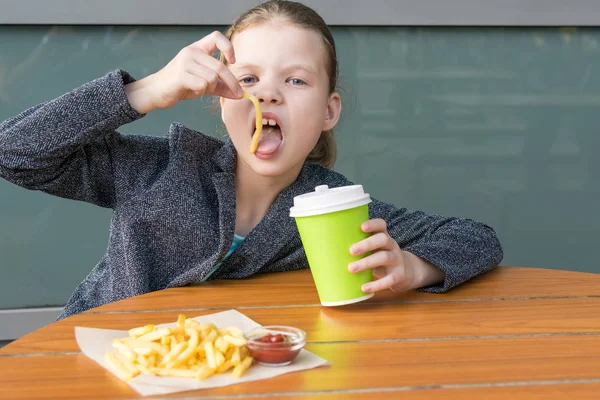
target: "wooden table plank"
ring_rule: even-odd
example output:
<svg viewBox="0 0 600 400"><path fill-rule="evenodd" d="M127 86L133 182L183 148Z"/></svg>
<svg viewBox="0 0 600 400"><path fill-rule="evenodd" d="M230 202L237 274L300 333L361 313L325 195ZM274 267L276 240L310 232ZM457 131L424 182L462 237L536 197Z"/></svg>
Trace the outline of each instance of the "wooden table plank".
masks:
<svg viewBox="0 0 600 400"><path fill-rule="evenodd" d="M573 298L565 299L474 301L463 302L400 304L363 304L345 308L308 307L290 308L262 308L241 310L245 315L263 325L280 324L297 326L306 330L309 342L402 339L424 339L491 336L498 335L526 335L584 333L600 332L600 298ZM178 312L144 312L132 314L81 314L31 333L1 349L0 354L39 353L63 351L70 352L79 351L74 336L74 326L80 326L126 330L136 326L177 321ZM185 312L188 317L209 314L213 311Z"/></svg>
<svg viewBox="0 0 600 400"><path fill-rule="evenodd" d="M226 281L211 281L197 286L193 296L184 296L190 288L176 288L165 291L149 293L132 299L125 304L121 302L109 304L90 310L94 312L118 312L142 310L197 309L207 308L216 309L234 308L242 302L247 307L256 307L278 305L320 304L309 270L299 271L255 276L247 279ZM600 296L600 275L588 273L575 273L571 271L545 270L534 268L500 267L444 294L435 294L413 291L402 293L395 293L388 291L377 293L369 302L408 301L430 300L435 301L504 298L523 298L577 296ZM254 292L257 286L261 288L259 297ZM505 283L508 279L511 283L508 288Z"/></svg>
<svg viewBox="0 0 600 400"><path fill-rule="evenodd" d="M410 391L402 390L353 392L333 393L311 393L309 399L314 400L362 400L366 399L389 400L451 400L455 399L466 400L503 400L512 399L545 400L552 398L586 400L597 400L600 389L600 383L579 383L577 384L550 384L530 386L520 386L498 387L491 386L470 388L424 388ZM252 397L257 400L306 400L308 395L264 396Z"/></svg>
<svg viewBox="0 0 600 400"><path fill-rule="evenodd" d="M345 391L379 388L402 390L419 390L425 387L463 385L492 386L502 384L520 384L567 383L571 380L600 382L600 335L577 337L551 337L390 343L386 342L322 344L309 344L307 349L327 359L332 365L297 373L293 373L269 379L267 385L262 381L250 382L223 388L178 393L178 397L193 395L250 395L262 393L288 393L292 387L294 392ZM105 397L137 397L135 392L94 362L80 355L28 357L0 357L0 388L0 399L47 398L53 395L63 398L89 398L91 388L101 388Z"/></svg>

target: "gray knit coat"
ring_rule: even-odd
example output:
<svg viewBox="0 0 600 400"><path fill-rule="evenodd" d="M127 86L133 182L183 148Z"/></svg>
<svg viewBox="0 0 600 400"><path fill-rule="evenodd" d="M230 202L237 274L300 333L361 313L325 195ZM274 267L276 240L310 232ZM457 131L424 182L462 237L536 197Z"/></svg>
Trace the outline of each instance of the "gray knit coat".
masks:
<svg viewBox="0 0 600 400"><path fill-rule="evenodd" d="M113 210L107 251L83 282L78 285L59 318L71 315L117 300L161 289L189 285L203 281L226 254L232 243L236 216L234 180L236 153L231 141L221 141L175 123L165 138L119 134L118 128L143 116L130 106L123 86L134 79L124 71L114 71L51 101L44 102L0 124L0 176L24 188L43 191L61 197L87 202ZM370 217L387 220L389 232L403 250L409 251L442 269L446 275L444 283L420 290L443 292L495 267L502 260L502 249L493 228L469 219L450 218L401 208L376 200L369 205ZM278 196L267 214L210 279L239 279L262 273L297 270L308 267L295 222L288 214L294 197L313 190L318 184L336 187L353 184L340 174L315 164L305 163L296 181Z"/></svg>

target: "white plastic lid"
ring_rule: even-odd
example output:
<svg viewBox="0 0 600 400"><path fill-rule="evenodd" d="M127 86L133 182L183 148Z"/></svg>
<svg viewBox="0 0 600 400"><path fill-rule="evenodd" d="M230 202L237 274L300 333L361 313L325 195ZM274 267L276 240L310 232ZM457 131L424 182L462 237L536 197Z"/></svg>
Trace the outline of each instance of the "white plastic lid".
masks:
<svg viewBox="0 0 600 400"><path fill-rule="evenodd" d="M330 189L327 185L316 186L314 193L312 192L294 197L294 205L290 210L290 217L303 217L323 214L340 211L364 205L370 203L371 199L369 194L364 192L362 185L356 185L333 188Z"/></svg>

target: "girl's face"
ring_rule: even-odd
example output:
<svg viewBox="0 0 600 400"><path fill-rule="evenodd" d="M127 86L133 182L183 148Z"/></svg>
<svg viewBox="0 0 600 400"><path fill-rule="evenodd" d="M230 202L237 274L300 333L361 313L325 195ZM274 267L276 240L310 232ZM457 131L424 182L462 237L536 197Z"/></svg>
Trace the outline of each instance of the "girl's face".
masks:
<svg viewBox="0 0 600 400"><path fill-rule="evenodd" d="M337 93L329 94L329 81L326 68L326 52L322 37L316 32L286 23L274 21L250 27L233 36L232 43L234 47L236 63L229 66L232 72L238 79L243 89L258 98L263 116L263 130L256 154L249 153L252 136L255 130L255 108L248 99L234 100L221 98L222 118L238 154L238 168L249 168L260 176L282 178L290 183L296 178L306 158L317 142L322 131L332 129L338 121L341 110L341 100Z"/></svg>

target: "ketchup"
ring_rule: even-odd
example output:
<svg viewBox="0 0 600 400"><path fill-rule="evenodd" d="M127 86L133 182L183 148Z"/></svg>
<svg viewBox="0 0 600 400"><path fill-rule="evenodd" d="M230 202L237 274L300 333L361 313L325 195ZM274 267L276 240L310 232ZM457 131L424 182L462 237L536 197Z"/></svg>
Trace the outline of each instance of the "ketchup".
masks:
<svg viewBox="0 0 600 400"><path fill-rule="evenodd" d="M289 343L289 336L281 334L272 334L268 333L260 338L256 339L256 341L264 343L278 343L288 341Z"/></svg>
<svg viewBox="0 0 600 400"><path fill-rule="evenodd" d="M282 334L273 334L269 333L261 337L253 339L255 342L259 342L261 344L247 346L253 358L257 360L259 363L275 365L289 364L297 355L301 351L301 347L297 346L297 343L293 343L294 337Z"/></svg>

